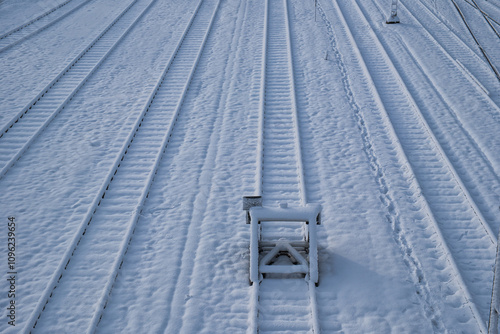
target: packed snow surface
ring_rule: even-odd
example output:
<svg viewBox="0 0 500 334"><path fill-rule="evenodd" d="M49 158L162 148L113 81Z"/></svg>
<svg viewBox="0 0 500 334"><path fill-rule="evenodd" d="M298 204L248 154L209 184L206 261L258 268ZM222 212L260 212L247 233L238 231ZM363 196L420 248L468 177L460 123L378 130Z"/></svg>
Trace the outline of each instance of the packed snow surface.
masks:
<svg viewBox="0 0 500 334"><path fill-rule="evenodd" d="M430 333L487 333L500 215L500 79L494 73L500 66L500 0L400 0L397 8L401 24L385 24L390 12L391 0L38 0L34 1L0 0L0 214L1 228L0 333ZM284 239L298 231L279 225L310 206L321 210L321 224L316 226L319 281L317 286L305 275L270 274L250 285L250 230L241 197L262 196L264 208L280 208L274 225L260 229L262 240ZM290 265L294 261L278 251L275 265ZM495 33L475 6L489 15ZM306 257L316 241L299 250Z"/></svg>

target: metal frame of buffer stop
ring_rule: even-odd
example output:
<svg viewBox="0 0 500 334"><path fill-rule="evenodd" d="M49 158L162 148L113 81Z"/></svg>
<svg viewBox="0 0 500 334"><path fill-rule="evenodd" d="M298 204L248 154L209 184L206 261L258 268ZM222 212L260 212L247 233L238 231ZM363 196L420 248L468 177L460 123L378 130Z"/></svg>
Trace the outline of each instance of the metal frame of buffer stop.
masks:
<svg viewBox="0 0 500 334"><path fill-rule="evenodd" d="M243 208L246 212L246 223L251 225L250 256L250 285L261 282L264 278L304 278L318 285L319 281L317 239L316 227L321 223L321 206L317 204L308 204L302 207L290 207L285 203L281 203L279 207L262 207L262 196L244 196L243 201Z"/></svg>

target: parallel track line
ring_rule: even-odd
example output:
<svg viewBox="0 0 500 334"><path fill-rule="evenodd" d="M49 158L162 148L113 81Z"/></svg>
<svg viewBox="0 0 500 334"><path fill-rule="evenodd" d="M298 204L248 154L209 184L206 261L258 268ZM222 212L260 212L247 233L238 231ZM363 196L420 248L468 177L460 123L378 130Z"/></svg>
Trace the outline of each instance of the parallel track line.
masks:
<svg viewBox="0 0 500 334"><path fill-rule="evenodd" d="M8 31L0 35L0 39L2 39L12 34L13 33L18 31L28 26L53 12L69 3L72 0L66 0L66 1L48 10L36 17Z"/></svg>
<svg viewBox="0 0 500 334"><path fill-rule="evenodd" d="M486 201L485 197L491 190L485 189L484 185L470 174L478 170L477 164L481 165L481 174L488 186L494 185L500 189L500 179L496 172L492 162L466 128L451 106L452 101L443 93L440 86L432 82L432 75L421 62L411 48L401 37L397 37L397 42L387 41L385 36L374 29L378 38L391 58L396 69L405 80L405 84L412 89L415 95L419 97L418 101L414 101L420 108L418 109L420 118L437 144L438 144L464 190L466 196L472 198L473 209L478 212L489 212L491 217L496 215L497 203L492 203L491 207L495 207L494 213L483 205L479 208L475 201ZM491 219L486 219L481 214L480 216L493 243L496 243L496 234L493 229L498 230L499 226ZM433 118L445 114L450 121L446 122ZM482 194L470 194L475 187L484 189ZM405 55L400 59L405 59L405 63L401 64L395 54ZM410 80L410 76L418 75L419 79ZM473 182L466 182L461 180L471 178ZM378 9L382 14L382 8L377 4ZM455 64L454 60L448 57L451 63ZM457 160L448 158L458 156ZM365 9L365 16L369 9ZM391 52L391 48L396 50Z"/></svg>
<svg viewBox="0 0 500 334"><path fill-rule="evenodd" d="M56 11L56 9L60 8L67 4L70 0L66 2L31 21L4 34L0 38L0 53L1 53L24 41L33 36L43 31L92 1L94 0L84 0L79 4L72 8L66 6L67 11L62 13L61 10ZM61 15L52 19L52 16L55 16L60 13Z"/></svg>
<svg viewBox="0 0 500 334"><path fill-rule="evenodd" d="M112 268L110 277L104 285L104 290L101 295L86 331L91 333L95 330L107 302L108 297L125 254L143 203L147 195L160 160L173 130L184 95L189 86L189 77L185 84L177 87L178 98L171 115L170 124L166 130L155 128L156 116L149 114L150 108L157 108L153 101L158 101L157 97L165 99L165 93L170 91L166 89L159 90L164 85L175 59L197 16L203 0L197 6L167 64L159 78L143 110L140 114L130 132L128 137L123 146L85 217L81 223L71 242L31 316L23 332L30 332L36 325L48 303L63 277L67 276L67 269L71 260L78 251L81 243L88 241L84 237L96 223L96 214L102 214L106 215L106 208L102 208L105 200L111 205L125 206L127 211L132 210L130 215L122 214L122 218L129 219L123 232L123 226L117 226L122 233L120 242L114 244L119 247L118 254L107 269ZM120 192L120 185L113 181L125 173L127 167L121 164L129 164L130 160L134 161L133 154L142 154L131 150L136 146L140 149L150 149L149 153L154 155L152 160L141 156L137 161L151 162L149 166L143 166L136 169L126 187L130 190L131 182L139 185L129 194L128 199L121 199L117 201L110 200L110 192L114 190ZM131 145L137 143L145 132L145 122L153 127L149 132L149 136L154 135L162 141L159 150L153 151L148 145ZM112 208L107 211L113 213L114 209ZM191 74L195 67L193 64ZM56 307L61 305L52 305Z"/></svg>
<svg viewBox="0 0 500 334"><path fill-rule="evenodd" d="M426 34L435 40L435 45L447 53L451 59L457 59L473 73L477 78L481 78L481 83L485 85L492 93L498 91L498 80L485 60L480 54L478 49L474 50L463 40L448 26L435 15L427 6L424 2L419 1L415 2L411 1L401 1L399 5L406 10L408 14L415 18L422 26Z"/></svg>
<svg viewBox="0 0 500 334"><path fill-rule="evenodd" d="M2 178L59 113L64 109L84 84L88 81L101 65L148 10L156 0L152 1L136 16L132 14L126 15L138 0L133 0L79 55L74 58L65 69L58 74L32 101L12 118L0 131L0 149L3 153L0 159L0 178Z"/></svg>
<svg viewBox="0 0 500 334"><path fill-rule="evenodd" d="M474 41L480 50L489 65L497 78L500 82L500 73L496 67L488 54L474 33L465 16L458 4L455 0L452 0L453 3L458 12L459 13L462 20L468 30ZM489 23L487 19L485 20Z"/></svg>
<svg viewBox="0 0 500 334"><path fill-rule="evenodd" d="M292 58L289 16L287 0L267 0L265 3L264 28L260 85L259 124L259 135L257 153L256 194L263 197L265 206L275 205L281 201L302 206L307 205L307 199L300 140L300 134ZM248 332L253 333L277 332L290 330L294 331L320 333L314 283L298 279L283 279L265 278L262 282L253 284L251 291L252 308L249 315L250 326Z"/></svg>
<svg viewBox="0 0 500 334"><path fill-rule="evenodd" d="M457 175L453 170L433 136L425 122L419 118L417 106L387 55L371 30L366 35L366 30L362 33L358 30L359 20L366 21L364 15L356 2L350 12L349 19L354 21L354 16L358 18L357 24L349 24L356 38L357 44L371 74L390 121L400 141L429 205L432 212L430 216L436 218L437 232L443 235L443 246L449 245L450 263L457 272L465 297L470 301L469 305L475 317L480 328L484 332L484 323L476 304L479 303L483 312L486 294L483 285L475 279L478 269L471 268L467 263L478 263L477 255L480 254L482 263L480 269L483 280L488 278L488 261L494 244L488 235L486 226L481 226L481 217L478 213L474 213L471 199L467 197ZM438 170L427 170L425 161L431 161L435 164L441 164ZM464 237L464 230L469 234L469 242L465 243L460 240ZM461 198L459 202L453 202L451 198ZM460 218L461 227L453 217ZM429 195L433 195L431 202ZM474 246L479 248L470 248Z"/></svg>

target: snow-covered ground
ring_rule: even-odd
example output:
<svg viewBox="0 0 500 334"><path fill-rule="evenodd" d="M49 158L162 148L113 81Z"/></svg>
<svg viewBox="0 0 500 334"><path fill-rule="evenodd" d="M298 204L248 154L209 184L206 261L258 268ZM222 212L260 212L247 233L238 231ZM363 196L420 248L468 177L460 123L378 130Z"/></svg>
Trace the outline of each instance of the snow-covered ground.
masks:
<svg viewBox="0 0 500 334"><path fill-rule="evenodd" d="M500 83L452 3L432 0L399 1L399 25L385 25L390 9L390 0L317 0L317 9L313 0L116 0L24 1L0 0L0 211L2 247L0 295L0 332L67 333L71 332L126 333L306 333L487 333L497 238L500 228ZM263 195L264 206L322 204L321 223L318 227L319 285L307 284L307 278L266 277L260 284L249 285L250 231L241 203L244 195ZM468 0L455 0L493 66L500 69L500 40ZM500 22L500 0L476 1L481 9ZM15 234L8 235L8 217L15 217ZM15 251L8 253L15 238Z"/></svg>

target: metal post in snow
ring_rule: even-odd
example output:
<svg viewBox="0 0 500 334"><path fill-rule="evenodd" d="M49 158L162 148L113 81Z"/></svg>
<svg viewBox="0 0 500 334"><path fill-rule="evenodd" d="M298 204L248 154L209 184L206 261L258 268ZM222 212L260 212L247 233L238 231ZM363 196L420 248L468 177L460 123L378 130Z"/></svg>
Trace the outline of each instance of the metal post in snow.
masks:
<svg viewBox="0 0 500 334"><path fill-rule="evenodd" d="M391 9L391 14L389 18L386 21L387 24L391 24L400 23L400 21L397 15L397 4L398 0L392 0Z"/></svg>
<svg viewBox="0 0 500 334"><path fill-rule="evenodd" d="M315 8L315 21L316 23L317 9L317 0L314 0Z"/></svg>
<svg viewBox="0 0 500 334"><path fill-rule="evenodd" d="M488 326L488 334L498 334L498 328L499 310L500 302L499 304L500 290L500 232L498 237L496 257L493 282L491 303L490 308L490 314Z"/></svg>

